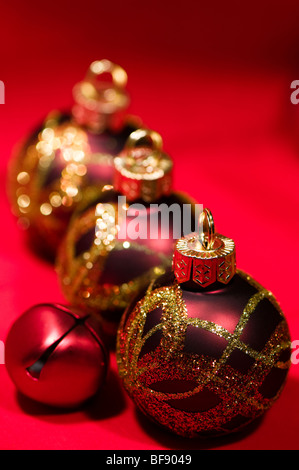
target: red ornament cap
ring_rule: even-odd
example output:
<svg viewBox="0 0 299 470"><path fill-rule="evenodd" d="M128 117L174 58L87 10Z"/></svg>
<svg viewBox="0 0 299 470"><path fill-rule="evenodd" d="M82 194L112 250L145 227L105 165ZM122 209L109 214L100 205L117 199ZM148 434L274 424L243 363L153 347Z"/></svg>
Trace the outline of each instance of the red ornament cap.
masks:
<svg viewBox="0 0 299 470"><path fill-rule="evenodd" d="M73 90L73 96L76 104L73 108L73 114L77 122L81 125L86 125L97 132L107 127L116 128L121 120L120 116L129 104L129 96L125 88L127 83L127 74L124 69L108 60L102 60L94 61L90 66L87 72L85 79L76 85ZM104 80L106 75L110 76L111 80Z"/></svg>
<svg viewBox="0 0 299 470"><path fill-rule="evenodd" d="M174 253L173 262L173 267L174 273L178 282L182 283L190 281L196 285L204 288L216 282L227 284L232 278L236 272L236 263L235 244L233 240L217 233L215 233L213 217L209 209L204 209L200 216L200 234L192 233L185 237L177 241Z"/></svg>
<svg viewBox="0 0 299 470"><path fill-rule="evenodd" d="M163 144L162 137L157 132L147 129L138 129L130 134L124 150L119 156L114 159L115 171L113 183L115 190L123 194L131 202L135 200L141 199L147 202L152 202L158 200L161 196L169 195L172 191L172 178L173 162L171 158L162 151Z"/></svg>

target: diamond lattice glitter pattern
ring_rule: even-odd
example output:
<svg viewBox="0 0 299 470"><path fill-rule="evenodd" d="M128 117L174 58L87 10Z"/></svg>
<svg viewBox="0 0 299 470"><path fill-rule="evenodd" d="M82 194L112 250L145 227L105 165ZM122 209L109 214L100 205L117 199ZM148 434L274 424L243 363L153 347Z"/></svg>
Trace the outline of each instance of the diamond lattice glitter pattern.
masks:
<svg viewBox="0 0 299 470"><path fill-rule="evenodd" d="M232 334L219 324L197 318L190 318L182 294L181 288L176 281L171 285L157 287L153 282L144 296L123 318L119 329L117 345L117 356L120 375L126 389L137 405L144 413L177 434L189 437L200 435L222 434L236 430L260 415L272 405L279 395L290 364L289 360L281 361L282 353L290 349L290 340L288 327L280 307L271 293L263 288L245 273L238 270L238 274L257 290L249 299ZM265 298L275 307L279 316L279 322L261 350L256 350L241 339L249 320L260 304ZM217 347L213 354L198 354L186 351L186 333L189 327L199 328L203 334L217 335ZM279 386L274 395L266 392L268 379L274 372L280 374ZM151 313L158 314L158 322L149 327L149 317ZM146 348L150 338L154 347Z"/></svg>

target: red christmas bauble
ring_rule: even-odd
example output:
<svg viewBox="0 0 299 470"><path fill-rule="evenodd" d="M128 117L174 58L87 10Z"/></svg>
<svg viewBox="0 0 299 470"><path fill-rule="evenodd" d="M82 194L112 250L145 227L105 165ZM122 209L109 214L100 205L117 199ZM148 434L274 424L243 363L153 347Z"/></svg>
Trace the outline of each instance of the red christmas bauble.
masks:
<svg viewBox="0 0 299 470"><path fill-rule="evenodd" d="M117 340L117 358L120 376L127 391L139 409L151 419L178 435L189 437L222 435L239 430L269 409L279 397L284 386L290 365L290 334L286 319L274 296L246 273L236 269L234 241L217 233L207 244L199 241L196 233L177 241L173 264L173 272L158 278L142 293L132 303L121 320Z"/></svg>
<svg viewBox="0 0 299 470"><path fill-rule="evenodd" d="M196 227L195 202L187 195L172 190L172 177L173 163L171 158L162 151L162 139L159 134L148 129L139 129L131 134L123 152L115 160L115 168L114 185L104 187L96 198L92 198L87 205L77 210L70 224L67 234L58 251L57 270L62 290L69 303L86 310L96 313L107 333L115 337L120 318L124 310L135 295L155 277L171 268L172 255L175 242L184 231L185 217L192 227ZM186 207L191 211L185 212Z"/></svg>
<svg viewBox="0 0 299 470"><path fill-rule="evenodd" d="M51 112L42 124L26 140L11 161L9 175L9 189L13 212L18 217L19 223L27 232L30 245L40 254L52 260L56 257L57 248L66 231L71 216L76 208L89 192L106 184L111 184L113 175L113 159L122 149L128 137L140 124L139 120L126 114L129 98L125 88L127 77L126 72L121 67L106 60L92 62L84 80L74 87L74 106L70 112ZM104 80L105 75L110 75L110 81Z"/></svg>
<svg viewBox="0 0 299 470"><path fill-rule="evenodd" d="M106 377L109 358L107 350L101 338L97 323L92 318L77 311L58 304L39 304L31 308L18 318L9 331L5 346L5 362L8 373L19 391L34 400L49 405L61 407L76 407L95 394L104 382Z"/></svg>

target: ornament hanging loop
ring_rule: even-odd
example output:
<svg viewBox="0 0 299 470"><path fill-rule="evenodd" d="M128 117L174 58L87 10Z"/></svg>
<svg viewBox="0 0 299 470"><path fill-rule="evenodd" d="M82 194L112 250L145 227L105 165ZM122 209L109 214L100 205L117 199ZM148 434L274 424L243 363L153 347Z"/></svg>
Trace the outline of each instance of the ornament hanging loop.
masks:
<svg viewBox="0 0 299 470"><path fill-rule="evenodd" d="M130 149L142 146L145 146L151 149L157 151L161 151L163 146L163 142L162 138L160 134L152 130L148 129L139 129L131 133L126 144L126 149Z"/></svg>
<svg viewBox="0 0 299 470"><path fill-rule="evenodd" d="M201 213L199 217L199 239L203 247L207 250L211 250L213 247L215 239L215 229L213 217L211 212L209 209L205 208Z"/></svg>
<svg viewBox="0 0 299 470"><path fill-rule="evenodd" d="M87 80L96 86L99 81L99 77L104 74L107 73L111 75L113 87L122 89L126 87L127 81L128 79L127 74L123 68L116 64L108 60L104 59L102 60L94 61L90 66L87 73Z"/></svg>
<svg viewBox="0 0 299 470"><path fill-rule="evenodd" d="M160 134L147 128L140 128L131 133L126 142L125 147L121 154L114 159L114 179L113 183L114 189L124 195L130 202L135 201L141 198L146 202L153 202L164 196L170 195L172 191L172 177L173 161L163 150L163 141Z"/></svg>
<svg viewBox="0 0 299 470"><path fill-rule="evenodd" d="M127 74L123 68L108 60L104 59L92 62L88 69L84 80L75 85L73 91L73 95L75 103L72 110L74 118L79 125L86 126L94 132L99 133L108 128L113 130L117 130L121 129L126 110L129 104L129 96L125 88L127 83Z"/></svg>

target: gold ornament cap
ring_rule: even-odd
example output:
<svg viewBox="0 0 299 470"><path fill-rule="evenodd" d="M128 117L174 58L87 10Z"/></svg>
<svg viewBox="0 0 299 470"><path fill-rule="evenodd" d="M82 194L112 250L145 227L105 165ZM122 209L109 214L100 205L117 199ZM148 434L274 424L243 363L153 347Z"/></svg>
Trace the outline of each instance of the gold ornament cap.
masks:
<svg viewBox="0 0 299 470"><path fill-rule="evenodd" d="M73 109L73 114L77 122L82 125L86 125L95 131L99 131L107 127L113 128L117 126L121 119L121 115L129 104L129 96L126 90L127 79L128 79L126 71L120 66L108 60L104 59L92 62L87 72L84 80L77 84L73 89L73 95L75 102ZM106 80L108 76L111 80Z"/></svg>
<svg viewBox="0 0 299 470"><path fill-rule="evenodd" d="M113 185L115 190L126 196L127 200L131 202L135 200L141 199L146 202L153 202L166 195L170 195L172 191L172 179L173 161L167 154L162 151L163 145L163 141L161 135L152 130L146 129L138 129L130 134L123 151L119 156L114 159L115 168Z"/></svg>
<svg viewBox="0 0 299 470"><path fill-rule="evenodd" d="M204 209L201 213L199 219L199 233L192 233L178 240L176 244L173 259L173 270L178 283L191 282L198 287L205 288L216 282L227 284L233 277L236 272L236 261L235 244L233 240L218 233L215 233L214 222L210 209Z"/></svg>

